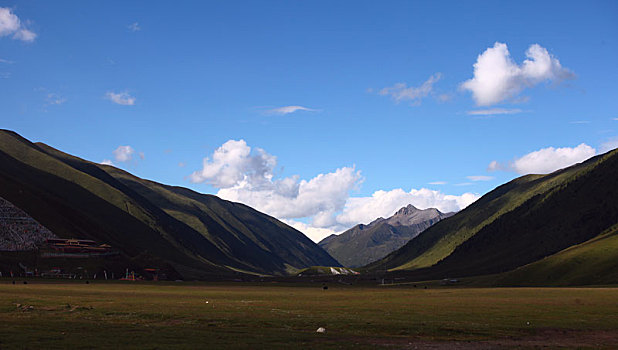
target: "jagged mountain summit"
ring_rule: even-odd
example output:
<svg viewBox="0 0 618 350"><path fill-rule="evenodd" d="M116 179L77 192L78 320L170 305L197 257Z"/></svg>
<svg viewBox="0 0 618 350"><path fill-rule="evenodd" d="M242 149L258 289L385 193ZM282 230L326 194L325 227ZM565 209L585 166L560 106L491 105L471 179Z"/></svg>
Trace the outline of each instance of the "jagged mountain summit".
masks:
<svg viewBox="0 0 618 350"><path fill-rule="evenodd" d="M411 204L402 208L389 218L379 218L367 225L360 224L338 235L332 235L317 243L345 266L352 267L357 267L365 265L382 258L393 251L399 248L426 229L441 220L449 217L455 213L443 213L434 208L419 210Z"/></svg>
<svg viewBox="0 0 618 350"><path fill-rule="evenodd" d="M241 273L277 275L311 266L341 266L338 262L302 233L272 217L257 211L245 205L224 200L212 195L201 194L185 188L169 186L142 179L114 167L90 162L67 154L41 143L32 143L12 131L0 130L0 196L19 208L58 237L87 239L109 245L121 253L114 266L130 267L134 269L158 267L167 270L168 275L188 279L201 279L225 275L229 276Z"/></svg>

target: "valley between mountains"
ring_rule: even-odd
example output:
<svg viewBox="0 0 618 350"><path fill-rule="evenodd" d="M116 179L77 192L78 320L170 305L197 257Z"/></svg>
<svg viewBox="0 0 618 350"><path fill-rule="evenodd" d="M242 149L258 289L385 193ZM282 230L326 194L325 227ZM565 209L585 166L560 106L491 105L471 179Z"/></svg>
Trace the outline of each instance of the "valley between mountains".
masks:
<svg viewBox="0 0 618 350"><path fill-rule="evenodd" d="M244 279L293 276L313 268L314 276L328 275L347 280L376 280L384 277L408 281L472 278L494 285L585 285L618 283L618 149L547 175L527 175L503 184L458 213L443 213L434 208L418 209L411 205L402 208L389 218L379 218L368 224L359 224L340 234L330 236L316 244L299 231L272 217L246 206L180 187L169 186L140 178L112 166L93 163L62 152L42 143L32 143L12 131L4 130L0 132L0 195L5 213L0 234L0 271L45 270L57 265L73 274L78 266L87 266L91 274L112 271L118 276L129 269L142 276L155 268L170 279ZM64 240L74 238L96 242L115 254L100 255L84 253L78 256L41 254L50 238Z"/></svg>

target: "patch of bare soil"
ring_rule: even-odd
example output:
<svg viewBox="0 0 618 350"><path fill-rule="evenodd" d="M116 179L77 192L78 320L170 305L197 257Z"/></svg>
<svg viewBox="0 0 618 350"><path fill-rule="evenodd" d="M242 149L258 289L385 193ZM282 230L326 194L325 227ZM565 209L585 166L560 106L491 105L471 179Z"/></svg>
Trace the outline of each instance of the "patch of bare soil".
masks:
<svg viewBox="0 0 618 350"><path fill-rule="evenodd" d="M430 341L416 338L372 339L368 341L370 344L381 347L396 349L432 349L441 350L462 349L464 350L471 349L490 350L488 349L537 348L581 348L604 349L618 349L618 330L594 330L582 331L555 329L540 329L534 335L479 341Z"/></svg>

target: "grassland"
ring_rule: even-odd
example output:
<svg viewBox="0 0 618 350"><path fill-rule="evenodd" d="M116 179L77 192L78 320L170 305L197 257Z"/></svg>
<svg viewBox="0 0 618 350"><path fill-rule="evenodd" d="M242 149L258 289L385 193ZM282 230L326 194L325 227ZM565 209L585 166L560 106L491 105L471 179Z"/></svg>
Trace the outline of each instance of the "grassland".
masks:
<svg viewBox="0 0 618 350"><path fill-rule="evenodd" d="M7 280L0 281L0 349L21 348L129 348L152 349L189 348L374 348L379 347L402 348L462 348L535 347L539 346L609 348L618 347L618 288L540 288L497 289L433 287L428 288L330 285L326 290L319 284L268 283L257 284L169 283L44 283L33 281L13 285ZM317 327L326 327L327 334L316 334Z"/></svg>

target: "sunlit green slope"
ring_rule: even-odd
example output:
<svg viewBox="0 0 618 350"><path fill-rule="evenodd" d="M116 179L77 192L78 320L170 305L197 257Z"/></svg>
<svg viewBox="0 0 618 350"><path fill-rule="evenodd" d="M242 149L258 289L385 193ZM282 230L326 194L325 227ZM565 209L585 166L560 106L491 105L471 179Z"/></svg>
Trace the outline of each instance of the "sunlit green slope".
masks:
<svg viewBox="0 0 618 350"><path fill-rule="evenodd" d="M570 247L553 255L503 274L495 281L499 285L566 285L614 284L618 282L618 224L605 233L581 244Z"/></svg>
<svg viewBox="0 0 618 350"><path fill-rule="evenodd" d="M618 151L614 150L577 165L546 175L530 175L518 178L495 189L461 212L432 226L399 250L394 252L382 260L368 266L369 270L414 270L419 277L442 278L448 276L470 276L505 272L538 260L594 238L603 233L618 222Z"/></svg>

